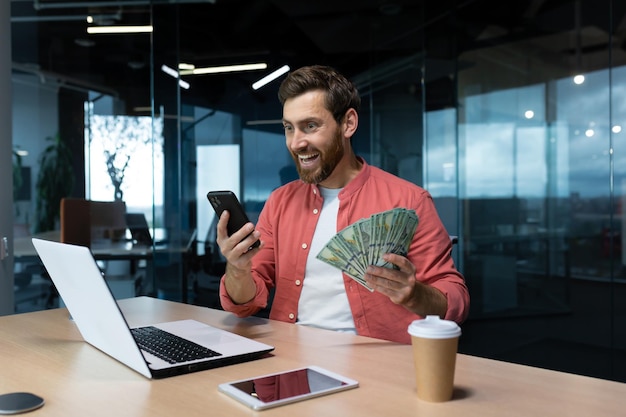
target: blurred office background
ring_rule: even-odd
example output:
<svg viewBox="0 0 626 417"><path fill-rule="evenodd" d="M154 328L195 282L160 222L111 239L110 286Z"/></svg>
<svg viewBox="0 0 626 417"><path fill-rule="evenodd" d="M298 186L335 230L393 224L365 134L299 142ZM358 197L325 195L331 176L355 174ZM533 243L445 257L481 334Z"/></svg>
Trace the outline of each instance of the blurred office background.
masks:
<svg viewBox="0 0 626 417"><path fill-rule="evenodd" d="M215 290L223 266L214 242L214 216L205 196L210 189L233 189L254 221L270 192L295 174L284 144L277 88L284 75L255 90L253 83L286 65L293 69L306 64L329 64L355 81L363 97L360 127L352 143L365 160L430 190L449 233L460 237L452 252L457 266L465 275L472 297L471 315L463 327L460 350L464 353L626 382L626 252L624 232L626 181L626 2L619 0L334 0L192 0L98 1L12 0L0 6L0 28L10 26L10 46L4 36L0 42L0 113L0 145L5 163L0 163L0 230L11 248L14 241L60 228L58 217L45 211L49 187L70 197L102 201L123 200L129 212L144 213L154 238L167 248L137 262L130 272L140 277L134 292L219 308ZM2 261L0 313L10 314L56 307L59 301L35 258L11 256ZM90 28L115 27L125 29L131 25L148 26L152 31L135 33L87 33ZM214 73L202 68L263 63L255 70ZM42 157L56 158L57 167L47 172L42 165Z"/></svg>

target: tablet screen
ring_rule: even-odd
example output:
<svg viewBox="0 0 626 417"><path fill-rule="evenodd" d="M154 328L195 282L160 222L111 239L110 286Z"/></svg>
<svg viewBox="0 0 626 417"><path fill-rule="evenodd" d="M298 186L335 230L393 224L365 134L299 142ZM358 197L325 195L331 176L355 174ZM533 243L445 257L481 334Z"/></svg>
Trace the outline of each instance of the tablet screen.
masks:
<svg viewBox="0 0 626 417"><path fill-rule="evenodd" d="M359 386L357 382L319 367L311 366L303 368L286 371L223 384L219 385L220 390L230 395L234 398L255 409L263 409L306 399Z"/></svg>

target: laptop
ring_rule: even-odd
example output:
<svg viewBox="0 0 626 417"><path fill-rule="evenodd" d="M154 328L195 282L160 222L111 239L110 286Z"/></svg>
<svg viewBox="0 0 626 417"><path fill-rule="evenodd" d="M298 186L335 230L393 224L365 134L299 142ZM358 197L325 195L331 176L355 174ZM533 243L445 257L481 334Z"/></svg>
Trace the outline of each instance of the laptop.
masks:
<svg viewBox="0 0 626 417"><path fill-rule="evenodd" d="M153 242L153 238L150 232L148 223L144 214L142 213L135 213L127 212L125 215L126 224L131 234L133 241L139 244L148 246L152 246ZM156 243L162 243L161 241Z"/></svg>
<svg viewBox="0 0 626 417"><path fill-rule="evenodd" d="M115 359L148 378L162 378L258 359L272 351L275 347L193 320L182 320L155 324L139 328L130 328L108 286L88 247L67 244L33 238L32 242L37 252L85 341ZM167 359L164 358L171 353L171 345L162 346L167 338L176 339L170 344L191 343L192 347L187 347L186 354ZM139 341L140 337L156 338L156 345Z"/></svg>

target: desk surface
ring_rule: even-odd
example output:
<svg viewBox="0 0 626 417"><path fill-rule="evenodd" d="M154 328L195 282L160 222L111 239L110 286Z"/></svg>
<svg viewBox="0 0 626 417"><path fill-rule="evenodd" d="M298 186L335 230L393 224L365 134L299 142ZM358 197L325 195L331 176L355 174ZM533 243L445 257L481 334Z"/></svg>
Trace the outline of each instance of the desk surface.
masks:
<svg viewBox="0 0 626 417"><path fill-rule="evenodd" d="M411 347L369 338L321 330L253 317L242 320L222 311L144 297L119 301L130 325L142 325L162 321L193 318L275 346L275 351L269 357L245 363L159 380L148 380L83 342L66 309L59 309L0 317L0 393L23 391L33 392L45 398L46 406L29 414L34 417L41 416L225 416L420 416L603 416L622 415L626 407L626 384L568 374L458 354L454 399L446 403L427 403L416 398ZM218 383L309 365L318 365L360 381L360 388L260 412L254 412L217 391Z"/></svg>

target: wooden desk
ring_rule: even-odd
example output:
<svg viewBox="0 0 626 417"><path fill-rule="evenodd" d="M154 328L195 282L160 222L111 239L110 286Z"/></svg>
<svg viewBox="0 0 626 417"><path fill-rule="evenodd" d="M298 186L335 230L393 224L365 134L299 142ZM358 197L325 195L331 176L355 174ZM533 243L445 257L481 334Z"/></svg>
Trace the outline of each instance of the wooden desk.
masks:
<svg viewBox="0 0 626 417"><path fill-rule="evenodd" d="M145 378L83 342L66 310L60 309L0 317L0 392L30 391L46 398L44 407L28 415L34 416L223 416L406 416L499 416L622 416L626 407L626 384L579 376L463 355L458 356L455 397L451 402L436 404L424 402L416 398L411 346L257 318L240 319L221 311L144 297L120 301L130 325L142 325L157 321L193 318L276 346L270 358L154 381ZM315 364L358 380L360 388L260 412L254 412L217 391L218 383L308 365Z"/></svg>

